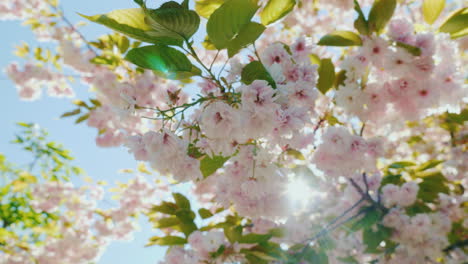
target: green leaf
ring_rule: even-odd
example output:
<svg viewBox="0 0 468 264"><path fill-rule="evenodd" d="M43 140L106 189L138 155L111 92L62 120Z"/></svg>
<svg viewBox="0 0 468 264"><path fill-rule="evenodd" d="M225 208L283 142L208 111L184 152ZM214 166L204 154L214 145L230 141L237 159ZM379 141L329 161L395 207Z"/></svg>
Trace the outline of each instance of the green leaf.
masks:
<svg viewBox="0 0 468 264"><path fill-rule="evenodd" d="M359 35L353 32L349 31L335 31L331 33L322 37L318 43L318 45L329 46L360 46L362 45L362 41Z"/></svg>
<svg viewBox="0 0 468 264"><path fill-rule="evenodd" d="M296 3L296 0L269 0L267 4L260 14L261 22L262 24L267 25L268 25L282 18L292 11Z"/></svg>
<svg viewBox="0 0 468 264"><path fill-rule="evenodd" d="M162 43L170 45L182 45L182 40L168 37L156 37L150 33L153 29L145 23L145 16L144 11L140 8L133 8L131 9L125 9L115 10L105 14L101 14L92 16L88 16L80 14L79 15L93 22L101 24L111 29L126 35L134 39L151 43Z"/></svg>
<svg viewBox="0 0 468 264"><path fill-rule="evenodd" d="M185 196L180 193L172 193L172 195L176 203L176 205L182 208L190 210L190 202Z"/></svg>
<svg viewBox="0 0 468 264"><path fill-rule="evenodd" d="M189 59L181 52L173 48L163 45L153 45L131 49L124 58L138 66L146 69L150 69L167 78L172 79L179 79L181 74L186 74L189 76L196 75L192 72L193 66Z"/></svg>
<svg viewBox="0 0 468 264"><path fill-rule="evenodd" d="M401 161L399 162L395 162L389 165L388 168L397 169L399 169L407 167L415 166L416 164L412 162L408 161Z"/></svg>
<svg viewBox="0 0 468 264"><path fill-rule="evenodd" d="M464 108L460 113L460 114L451 113L447 113L446 120L447 118L447 122L452 122L456 123L460 125L464 125L464 123L468 121L468 108Z"/></svg>
<svg viewBox="0 0 468 264"><path fill-rule="evenodd" d="M179 220L180 220L180 224L179 225L181 230L187 238L193 231L194 231L198 229L195 223L194 224L194 220L196 216L194 212L189 209L182 208L182 209L177 210L176 215Z"/></svg>
<svg viewBox="0 0 468 264"><path fill-rule="evenodd" d="M83 107L89 110L91 109L90 106L87 105L86 102L85 102L81 100L73 100L73 102L72 103L80 107Z"/></svg>
<svg viewBox="0 0 468 264"><path fill-rule="evenodd" d="M76 115L81 113L81 109L79 108L76 109L72 111L67 112L61 115L60 118L68 117Z"/></svg>
<svg viewBox="0 0 468 264"><path fill-rule="evenodd" d="M353 264L359 264L359 263L354 257L350 256L346 257L339 257L338 260L344 263Z"/></svg>
<svg viewBox="0 0 468 264"><path fill-rule="evenodd" d="M191 233L192 233L198 229L195 223L193 222L183 222L179 225L181 230L187 238L188 237L189 237Z"/></svg>
<svg viewBox="0 0 468 264"><path fill-rule="evenodd" d="M217 49L211 41L207 35L202 43L202 45L205 49L210 50L217 50Z"/></svg>
<svg viewBox="0 0 468 264"><path fill-rule="evenodd" d="M271 76L261 62L257 61L253 61L244 67L241 74L241 78L242 82L248 85L252 83L253 81L258 80L264 80L268 82L271 87L275 89L276 88L276 84Z"/></svg>
<svg viewBox="0 0 468 264"><path fill-rule="evenodd" d="M421 54L421 49L419 47L413 46L402 42L398 42L397 40L396 44L399 48L400 47L404 49L411 54L415 56L420 56Z"/></svg>
<svg viewBox="0 0 468 264"><path fill-rule="evenodd" d="M180 6L172 5L162 5L159 9L153 10L149 10L147 13L147 23L153 30L150 34L154 36L165 36L184 39L186 40L193 36L194 33L198 30L200 23L200 19L198 15L195 11L186 9Z"/></svg>
<svg viewBox="0 0 468 264"><path fill-rule="evenodd" d="M375 0L373 5L370 11L368 22L369 28L371 32L377 32L378 34L382 32L386 25L392 17L396 7L396 0Z"/></svg>
<svg viewBox="0 0 468 264"><path fill-rule="evenodd" d="M189 209L184 208L180 208L176 211L175 215L183 222L193 222L196 216L194 212Z"/></svg>
<svg viewBox="0 0 468 264"><path fill-rule="evenodd" d="M306 160L306 159L303 154L299 151L295 149L290 148L286 150L286 154L288 154L288 155L293 157L298 160Z"/></svg>
<svg viewBox="0 0 468 264"><path fill-rule="evenodd" d="M214 11L220 7L225 1L223 0L197 0L195 4L195 10L199 15L208 19Z"/></svg>
<svg viewBox="0 0 468 264"><path fill-rule="evenodd" d="M327 264L329 263L328 256L322 251L318 251L311 249L306 252L304 259L309 261L309 263L318 264Z"/></svg>
<svg viewBox="0 0 468 264"><path fill-rule="evenodd" d="M320 63L320 57L318 55L314 54L309 54L309 57L311 64L318 65L320 65L321 61Z"/></svg>
<svg viewBox="0 0 468 264"><path fill-rule="evenodd" d="M183 0L183 3L181 4L183 8L188 9L189 7L189 0Z"/></svg>
<svg viewBox="0 0 468 264"><path fill-rule="evenodd" d="M444 8L445 6L445 0L424 0L423 4L422 5L422 9L424 20L429 24L433 24L440 14Z"/></svg>
<svg viewBox="0 0 468 264"><path fill-rule="evenodd" d="M368 21L367 21L361 8L357 0L354 0L354 8L358 14L358 16L354 22L354 26L356 30L358 30L359 33L363 35L368 35L370 34L369 29Z"/></svg>
<svg viewBox="0 0 468 264"><path fill-rule="evenodd" d="M378 248L381 242L391 237L392 231L391 229L379 224L376 231L372 231L374 230L370 228L368 229L364 229L363 234L363 242L367 247L365 252L370 253L377 253L379 252Z"/></svg>
<svg viewBox="0 0 468 264"><path fill-rule="evenodd" d="M355 231L362 229L369 229L380 221L382 217L382 213L378 210L373 208L374 209L360 209L363 210L369 210L365 215L352 226L352 230Z"/></svg>
<svg viewBox="0 0 468 264"><path fill-rule="evenodd" d="M338 120L332 113L327 113L325 117L326 122L327 120L328 125L332 126L339 125L343 125L343 123Z"/></svg>
<svg viewBox="0 0 468 264"><path fill-rule="evenodd" d="M404 181L401 174L395 174L397 175L389 174L383 177L381 184L380 189L384 186L388 184L392 184L400 186L401 185L405 182Z"/></svg>
<svg viewBox="0 0 468 264"><path fill-rule="evenodd" d="M226 246L225 245L221 245L216 252L212 253L210 253L210 257L214 259L215 259L223 254L226 248Z"/></svg>
<svg viewBox="0 0 468 264"><path fill-rule="evenodd" d="M407 215L412 216L423 213L428 213L432 212L432 209L425 204L421 202L416 202L416 203L405 209Z"/></svg>
<svg viewBox="0 0 468 264"><path fill-rule="evenodd" d="M248 24L244 26L233 40L229 42L227 47L228 51L228 55L231 59L234 55L238 53L238 51L249 44L253 43L263 32L266 28L262 25L258 23L254 22L249 22Z"/></svg>
<svg viewBox="0 0 468 264"><path fill-rule="evenodd" d="M224 228L224 233L227 239L232 243L236 242L240 240L242 236L242 226L231 226L233 227L228 227Z"/></svg>
<svg viewBox="0 0 468 264"><path fill-rule="evenodd" d="M272 237L276 237L281 238L285 236L285 229L281 228L274 228L270 229L268 233L272 235Z"/></svg>
<svg viewBox="0 0 468 264"><path fill-rule="evenodd" d="M442 163L446 161L443 160L430 160L424 163L419 166L418 171L424 171L433 168Z"/></svg>
<svg viewBox="0 0 468 264"><path fill-rule="evenodd" d="M130 42L128 38L124 36L120 36L116 41L116 43L118 47L121 54L123 54L127 51L130 46Z"/></svg>
<svg viewBox="0 0 468 264"><path fill-rule="evenodd" d="M207 32L210 39L218 49L222 49L226 48L229 42L240 32L242 28L248 24L254 15L258 8L256 0L228 0L212 13L207 24Z"/></svg>
<svg viewBox="0 0 468 264"><path fill-rule="evenodd" d="M253 256L262 260L267 261L269 261L265 263L268 263L272 261L274 262L278 261L278 259L268 255L269 254L263 253L265 252L250 250L252 251L248 251L247 254L253 255ZM248 262L251 263L258 263L256 259L255 262Z"/></svg>
<svg viewBox="0 0 468 264"><path fill-rule="evenodd" d="M75 124L78 124L88 119L89 117L89 113L81 116L76 120L75 119Z"/></svg>
<svg viewBox="0 0 468 264"><path fill-rule="evenodd" d="M339 86L344 85L344 83L346 79L346 71L344 70L340 70L336 75L335 81L333 85L334 88L337 89L338 89Z"/></svg>
<svg viewBox="0 0 468 264"><path fill-rule="evenodd" d="M154 223L154 227L157 228L166 228L175 226L179 224L180 222L178 218L176 217L168 217L159 219L155 222Z"/></svg>
<svg viewBox="0 0 468 264"><path fill-rule="evenodd" d="M217 169L221 168L224 164L229 158L230 157L217 156L209 157L207 154L200 162L200 169L202 173L205 178L211 175L216 172Z"/></svg>
<svg viewBox="0 0 468 264"><path fill-rule="evenodd" d="M240 243L251 244L267 242L272 236L271 234L259 234L249 233L251 234L247 234L241 237L238 242Z"/></svg>
<svg viewBox="0 0 468 264"><path fill-rule="evenodd" d="M166 246L183 245L187 243L187 240L184 238L176 236L171 236L161 237L155 236L150 238L150 242L145 246L159 245L162 246Z"/></svg>
<svg viewBox="0 0 468 264"><path fill-rule="evenodd" d="M452 38L456 38L461 37L468 34L468 8L464 7L454 12L442 25L439 29L439 31L449 33L451 34Z"/></svg>
<svg viewBox="0 0 468 264"><path fill-rule="evenodd" d="M209 210L204 208L200 208L198 211L198 213L202 219L206 219L211 217L214 215Z"/></svg>
<svg viewBox="0 0 468 264"><path fill-rule="evenodd" d="M317 87L324 95L332 87L335 81L335 73L334 66L331 60L332 59L326 58L328 59L321 59L321 61L320 65L318 69L319 77L317 85Z"/></svg>
<svg viewBox="0 0 468 264"><path fill-rule="evenodd" d="M151 211L158 212L171 215L175 215L178 207L175 203L166 202L162 202L160 205L156 205L151 208Z"/></svg>
<svg viewBox="0 0 468 264"><path fill-rule="evenodd" d="M427 175L419 175L419 178L422 178L422 182L419 185L418 198L426 202L432 202L438 198L438 193L449 193L450 189L447 185L447 179L443 175L443 174L439 172L434 172L436 173L431 173Z"/></svg>

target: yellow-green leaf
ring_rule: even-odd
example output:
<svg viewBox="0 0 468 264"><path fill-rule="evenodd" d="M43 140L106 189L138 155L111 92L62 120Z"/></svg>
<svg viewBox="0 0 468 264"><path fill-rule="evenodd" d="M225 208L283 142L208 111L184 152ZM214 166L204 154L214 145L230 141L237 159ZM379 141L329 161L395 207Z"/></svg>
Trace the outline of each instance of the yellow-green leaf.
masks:
<svg viewBox="0 0 468 264"><path fill-rule="evenodd" d="M214 11L222 5L225 1L223 0L197 0L195 4L195 11L201 16L207 18L209 18Z"/></svg>
<svg viewBox="0 0 468 264"><path fill-rule="evenodd" d="M214 215L209 210L204 208L200 208L198 211L198 213L202 219L204 219L212 217Z"/></svg>
<svg viewBox="0 0 468 264"><path fill-rule="evenodd" d="M239 52L239 50L251 43L255 42L256 39L262 34L265 29L265 26L255 22L250 22L242 28L234 39L228 43L227 50L228 48L228 57L232 57Z"/></svg>
<svg viewBox="0 0 468 264"><path fill-rule="evenodd" d="M317 82L317 87L324 95L332 87L335 81L335 73L334 66L331 60L332 59L326 58L328 59L322 59L318 70L319 75L318 84Z"/></svg>
<svg viewBox="0 0 468 264"><path fill-rule="evenodd" d="M371 32L377 32L378 34L382 32L386 25L390 20L393 15L394 11L396 7L396 0L375 0L373 5L369 14L368 25Z"/></svg>
<svg viewBox="0 0 468 264"><path fill-rule="evenodd" d="M130 9L124 9L114 10L106 14L101 14L92 16L88 16L80 14L83 17L93 22L101 24L111 29L126 35L130 37L144 42L155 43L162 42L166 44L181 45L183 40L175 40L171 38L165 37L157 37L150 34L152 30L150 26L146 24L145 19L145 15L144 11L140 8L132 8Z"/></svg>
<svg viewBox="0 0 468 264"><path fill-rule="evenodd" d="M148 246L157 245L164 246L183 245L187 243L187 240L184 238L176 236L171 236L161 237L155 236L150 238L150 242L145 246Z"/></svg>
<svg viewBox="0 0 468 264"><path fill-rule="evenodd" d="M442 32L450 33L452 37L452 38L456 38L461 37L467 34L468 34L468 8L466 7L458 10L453 13L443 24L439 29Z"/></svg>
<svg viewBox="0 0 468 264"><path fill-rule="evenodd" d="M200 170L205 178L211 175L224 165L224 163L230 158L228 157L217 156L209 157L210 156L205 156L200 162Z"/></svg>
<svg viewBox="0 0 468 264"><path fill-rule="evenodd" d="M349 31L335 31L322 37L318 43L318 45L331 46L358 46L362 45L362 41L359 35L353 32Z"/></svg>
<svg viewBox="0 0 468 264"><path fill-rule="evenodd" d="M253 61L244 67L241 74L241 79L243 83L247 84L251 84L253 81L258 80L264 80L268 82L272 88L276 89L276 84L269 72L266 69L261 62L257 61Z"/></svg>
<svg viewBox="0 0 468 264"><path fill-rule="evenodd" d="M280 19L285 16L290 12L292 11L296 3L296 0L269 0L267 4L260 14L262 24L267 25L268 25Z"/></svg>
<svg viewBox="0 0 468 264"><path fill-rule="evenodd" d="M440 14L444 8L445 6L445 0L424 0L423 4L422 5L422 10L424 18L425 21L429 24L433 24Z"/></svg>
<svg viewBox="0 0 468 264"><path fill-rule="evenodd" d="M236 36L244 26L248 24L258 9L257 0L228 0L212 13L207 23L207 32L210 39L217 49L222 49L226 48L229 42L236 37Z"/></svg>

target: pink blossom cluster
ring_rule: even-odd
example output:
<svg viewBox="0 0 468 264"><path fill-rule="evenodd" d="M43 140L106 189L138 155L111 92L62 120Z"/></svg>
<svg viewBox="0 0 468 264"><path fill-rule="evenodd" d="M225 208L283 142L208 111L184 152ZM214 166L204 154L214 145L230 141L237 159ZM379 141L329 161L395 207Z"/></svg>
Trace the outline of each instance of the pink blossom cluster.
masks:
<svg viewBox="0 0 468 264"><path fill-rule="evenodd" d="M446 34L428 32L416 33L411 22L404 19L391 20L385 35L362 36L363 45L338 59L337 53L314 47L314 53L341 62L339 70L345 71L346 80L324 97L317 92L317 66L310 62L311 48L308 42L319 34L339 28L352 30L350 21L354 20L353 0L303 1L296 13L267 31L248 61L260 61L268 73L260 79L249 82L240 79L246 64L237 56L230 60L230 68L221 85L206 78L199 82L200 100L191 102L179 83L162 80L149 71L130 73L125 63L112 69L95 65L89 61L96 54L82 49L83 41L74 28L44 27L35 30L36 35L43 40L58 42L61 62L83 77L82 81L95 92L99 106L90 111L87 124L100 132L95 142L102 147L125 145L137 160L148 162L156 171L179 182L193 182L202 205L210 206L212 213L218 208L230 208L253 225L244 231L266 235L271 229L280 227L286 230L284 237L271 240L286 245L302 243L314 235L313 228L348 209L363 198L362 189L376 202L390 209L382 223L393 230L391 240L398 243L395 253L383 263L423 263L428 259L439 261L453 223L463 221L464 226L468 225L466 212L462 208L467 196L440 193L437 202L429 204L432 213L410 215L404 210L418 202L419 181L410 181L399 186L392 184L381 185L383 177L376 160L392 161L406 158L422 162L434 159L449 160L443 173L466 189L466 147L455 147L453 135L442 129L404 127L400 121L417 121L431 114L459 108L467 94L458 47ZM46 246L36 249L34 257L45 263L71 262L82 263L96 259L110 240L128 239L135 227L130 217L150 205L155 190L142 179L136 179L121 195L118 208L96 213L96 200L102 199L99 190L76 189L71 185L42 185L35 192L37 209L49 212L60 210L73 213L73 220L65 213L58 223L64 237L48 239ZM188 238L188 246L170 247L162 264L244 262L240 249L249 245L230 244L219 230L193 232ZM63 76L38 66L27 64L22 72L14 63L6 70L17 85L21 98L36 99L40 94L42 86L56 86L49 94L73 95ZM319 170L323 173L314 187L328 193L323 200L305 202L311 207L300 212L293 210L288 202L288 185L298 164L309 166L314 174ZM338 249L329 255L333 263L339 263L339 257L355 256L362 263L372 261L361 239L340 230L336 234ZM0 4L0 15L6 12L11 17L22 17L22 1L10 1ZM201 171L201 162L211 160L228 160L208 178ZM429 142L414 146L402 142L417 134ZM199 55L208 65L217 52L203 50ZM366 124L360 132L351 133L348 128L362 122ZM362 207L371 204L368 200L351 210L349 214L358 214ZM211 255L223 246L227 249L221 256L213 260ZM28 263L25 258L14 257L9 263ZM297 34L312 36L298 38L288 47ZM74 220L77 224L71 228L66 224ZM184 113L187 104L195 107ZM313 150L314 139L320 144ZM358 1L364 6L370 1ZM222 62L225 53L217 59Z"/></svg>
<svg viewBox="0 0 468 264"><path fill-rule="evenodd" d="M394 256L386 263L422 263L428 258L434 261L441 257L442 251L449 243L447 239L447 235L450 231L452 227L452 222L448 216L442 213L419 214L412 216L408 216L399 209L393 209L382 219L385 226L394 228L392 240L398 243Z"/></svg>
<svg viewBox="0 0 468 264"><path fill-rule="evenodd" d="M200 171L200 161L187 155L189 141L180 138L169 130L163 130L159 132L150 131L141 136L139 135L130 137L126 144L137 160L148 161L153 168L163 175L172 175L174 179L180 182L193 181L204 178L203 177Z"/></svg>
<svg viewBox="0 0 468 264"><path fill-rule="evenodd" d="M147 128L147 124L142 117L146 117L153 118L153 111L147 109L137 110L135 106L146 107L164 110L187 102L188 98L187 94L183 92L174 84L156 77L149 71L133 79L121 81L118 74L108 69L102 67L97 69L93 72L82 79L86 84L96 89L97 94L96 98L103 106L91 111L87 123L89 126L97 128L100 132L96 139L97 145L105 147L118 146L126 142L126 138L133 135L142 134ZM161 123L156 127L160 128Z"/></svg>
<svg viewBox="0 0 468 264"><path fill-rule="evenodd" d="M17 63L11 63L5 70L8 76L16 85L20 98L24 100L36 100L41 96L43 87L47 87L47 95L55 97L73 97L75 94L73 90L69 85L64 75L54 72L47 68L31 63L24 64L23 70Z"/></svg>
<svg viewBox="0 0 468 264"><path fill-rule="evenodd" d="M262 149L252 146L241 147L238 155L231 159L228 164L224 166L224 172L216 175L212 175L216 182L214 187L215 201L226 208L232 205L240 215L252 217L275 217L283 215L287 215L287 203L285 200L285 187L286 179L284 173L275 165L271 163L272 156Z"/></svg>
<svg viewBox="0 0 468 264"><path fill-rule="evenodd" d="M381 37L364 38L362 47L353 55L346 58L341 65L342 69L346 71L346 79L344 84L339 87L336 93L336 103L345 110L347 114L358 116L362 120L382 124L397 119L416 120L429 114L431 110L446 109L448 105L458 105L466 92L463 83L463 76L459 73L460 66L457 62L457 47L448 37L442 34L435 35L431 32L414 34L412 25L408 20L396 19L389 23L388 40ZM398 43L415 47L420 49L421 55L413 55ZM395 47L390 44L397 43ZM364 79L368 79L367 84Z"/></svg>
<svg viewBox="0 0 468 264"><path fill-rule="evenodd" d="M40 12L48 9L48 2L43 0L5 0L0 3L0 20L22 20L36 16L40 16Z"/></svg>
<svg viewBox="0 0 468 264"><path fill-rule="evenodd" d="M411 205L416 201L418 192L419 191L419 187L417 183L413 181L409 182L405 182L402 186L398 186L393 184L386 184L382 189L382 196L384 205L388 208L390 208L394 206L407 207Z"/></svg>
<svg viewBox="0 0 468 264"><path fill-rule="evenodd" d="M104 199L104 190L98 186L74 187L72 183L50 182L41 183L34 187L32 205L38 212L59 213L59 218L52 226L58 231L59 236L46 235L42 244L32 244L29 251L19 252L12 254L0 254L0 263L11 264L20 264L37 263L41 264L82 263L88 263L98 259L109 243L116 240L129 240L136 229L136 225L132 217L142 212L155 202L156 189L140 176L131 181L121 190L118 207L105 210L99 209L98 202Z"/></svg>
<svg viewBox="0 0 468 264"><path fill-rule="evenodd" d="M308 47L303 39L298 39L291 49L291 54L285 49L284 44L278 43L272 45L265 49L261 55L262 60L277 86L276 90L265 80L255 80L251 84L238 86L237 90L240 94L240 104L230 105L224 102L218 101L214 102L210 101L202 105L202 110L197 114L203 135L197 145L211 154L229 156L235 152L238 144L242 144L250 140L268 138L273 145L300 149L305 148L311 143L313 136L304 132L307 125L312 122L308 114L313 113L317 92L315 88L316 78L316 66L311 65L309 60L304 58L308 51Z"/></svg>
<svg viewBox="0 0 468 264"><path fill-rule="evenodd" d="M382 155L383 151L382 141L377 138L367 140L357 135L353 135L346 129L342 127L329 127L324 133L322 137L322 142L316 150L313 156L313 163L328 176L343 176L350 177L356 172L364 171L371 172L376 171L376 159ZM335 164L341 164L338 166Z"/></svg>

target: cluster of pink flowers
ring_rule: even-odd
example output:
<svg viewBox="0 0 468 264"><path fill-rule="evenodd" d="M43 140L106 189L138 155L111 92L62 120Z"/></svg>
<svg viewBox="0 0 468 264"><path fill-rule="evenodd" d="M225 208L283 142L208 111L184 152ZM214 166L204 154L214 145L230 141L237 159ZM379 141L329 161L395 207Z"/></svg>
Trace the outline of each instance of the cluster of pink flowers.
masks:
<svg viewBox="0 0 468 264"><path fill-rule="evenodd" d="M362 46L350 49L341 57L323 47L313 47L307 42L325 31L330 32L336 28L355 31L349 22L354 20L353 1L307 1L292 16L268 29L247 62L238 55L231 59L226 76L211 80L207 77L198 82L200 97L192 102L189 94L181 90L181 83L161 79L149 71L129 73L126 62L111 68L92 64L93 52L83 50L83 41L74 28L47 26L33 30L41 40L58 42L60 61L82 77L82 81L96 92L97 107L90 109L87 125L100 131L95 142L102 147L125 145L136 160L148 162L154 170L179 182L192 182L201 205L215 212L217 208L229 208L250 224L243 231L266 235L272 228L283 228L285 235L270 240L286 246L302 243L314 235L313 228L353 206L348 215L359 214L366 206L387 213L381 223L392 230L391 241L398 243L394 253L385 257L384 263L424 263L427 259L438 260L449 243L447 237L454 223L462 222L464 227L468 226L467 213L462 209L467 197L455 193L453 183L448 194L439 194L439 199L429 204L430 213L408 214L409 207L423 201L418 197L423 179L414 179L401 185L389 184L382 185L384 163L407 159L421 163L431 160L447 160L442 173L465 189L468 154L464 145L458 144L454 135L441 128L415 127L405 127L401 121L417 121L432 114L459 111L467 95L458 45L448 35L431 31L415 33L412 22L404 19L392 19L385 34L362 36ZM74 228L66 226L72 219L65 213L59 221L64 235L59 238L49 238L46 244L33 252L40 263L82 263L96 259L105 245L112 240L128 239L135 226L130 217L151 205L154 189L139 177L121 195L119 208L106 211L96 217L96 200L102 199L99 190L77 189L70 185L45 184L38 187L35 192L37 209L48 212L60 210L73 213ZM252 246L228 242L221 229L208 231L195 231L189 235L187 245L170 247L163 262L168 264L241 262L245 260L240 250ZM49 87L48 94L58 96L74 96L63 74L51 72L47 67L27 63L22 71L17 64L11 64L6 71L18 88L21 99L37 100L43 86ZM345 81L324 95L317 91L318 68L308 56L313 53L321 58L328 57L345 72ZM366 245L353 234L336 230L337 249L328 255L333 264L341 258L353 256L360 262L368 262L375 256L366 252ZM316 178L315 189L325 192L324 199L306 201L305 209L292 208L289 198L288 184L299 177ZM0 15L8 12L7 18L24 18L29 7L39 7L39 2L8 1L0 4ZM255 61L262 64L266 71L260 80L245 80L242 72L246 65ZM222 62L226 54L203 50L199 55L207 65L217 58ZM202 162L209 160L222 163L210 176L201 170ZM27 263L26 257L13 256L6 263ZM420 136L421 145L406 143L416 134ZM221 246L226 248L221 257L211 257ZM311 173L297 173L301 166L309 169ZM360 132L350 133L359 125L363 125ZM77 240L81 249L73 248ZM359 1L364 7L371 2ZM305 33L309 38L296 37ZM467 139L465 130L461 140Z"/></svg>
<svg viewBox="0 0 468 264"><path fill-rule="evenodd" d="M156 188L150 184L142 177L138 177L129 182L119 193L119 207L104 210L100 209L98 202L104 200L104 190L98 186L74 187L72 183L52 182L39 183L34 189L32 204L37 212L58 213L59 219L54 222L53 226L61 236L46 235L42 244L32 245L30 250L13 254L0 254L0 261L5 264L48 263L52 264L59 263L88 263L96 260L111 241L120 240L130 240L136 227L132 217L142 212L155 202Z"/></svg>
<svg viewBox="0 0 468 264"><path fill-rule="evenodd" d="M133 136L127 143L127 145L134 154L136 159L145 161L149 161L152 167L162 174L165 175L172 175L178 182L193 181L203 178L200 169L200 161L187 155L187 151L189 142L176 136L175 134L166 130L159 132L155 132L151 131L146 133L142 136Z"/></svg>
<svg viewBox="0 0 468 264"><path fill-rule="evenodd" d="M419 214L410 217L398 209L392 209L385 217L383 221L384 226L396 228L391 239L400 244L396 249L395 256L386 263L400 263L403 261L406 263L420 263L424 261L428 258L435 260L441 256L442 249L448 246L447 234L450 232L452 225L450 218L446 215L441 213Z"/></svg>
<svg viewBox="0 0 468 264"><path fill-rule="evenodd" d="M41 96L43 87L47 87L47 95L55 97L72 97L75 95L73 90L69 85L64 75L53 72L49 69L32 63L26 63L21 71L19 64L13 63L6 68L6 73L11 80L16 84L20 98L24 100L36 100Z"/></svg>
<svg viewBox="0 0 468 264"><path fill-rule="evenodd" d="M367 140L359 136L353 135L343 127L329 127L322 136L322 142L318 147L314 154L313 159L314 164L328 176L351 176L355 172L365 171L370 172L376 171L376 159L382 155L383 150L382 141L377 138ZM336 166L337 162L341 166Z"/></svg>
<svg viewBox="0 0 468 264"><path fill-rule="evenodd" d="M384 204L388 208L392 207L396 205L402 207L406 207L412 205L416 200L419 189L417 182L406 182L400 187L393 184L389 184L385 185L382 189L382 196Z"/></svg>
<svg viewBox="0 0 468 264"><path fill-rule="evenodd" d="M278 167L271 163L272 155L267 153L265 150L251 146L247 146L240 149L240 153L230 160L224 169L224 173L220 173L211 177L216 177L214 189L215 201L227 209L232 204L240 215L252 217L271 217L287 215L287 205L285 199L285 185L286 179L284 173Z"/></svg>
<svg viewBox="0 0 468 264"><path fill-rule="evenodd" d="M43 0L5 0L0 3L0 20L23 20L34 17L40 17L41 11L48 10L49 6L48 2Z"/></svg>
<svg viewBox="0 0 468 264"><path fill-rule="evenodd" d="M103 147L118 146L124 143L129 136L143 133L147 128L147 124L142 117L154 118L151 110L136 110L134 106L148 107L160 109L166 109L173 105L179 105L185 103L187 99L187 95L179 90L174 84L168 83L158 78L149 72L138 76L137 78L126 81L119 81L116 73L103 67L95 69L95 72L83 78L83 81L97 91L97 99L103 106L91 111L87 124L91 127L95 127L101 132L97 137L96 141L98 145ZM160 82L163 84L155 84L155 82ZM156 126L160 127L161 123Z"/></svg>
<svg viewBox="0 0 468 264"><path fill-rule="evenodd" d="M459 71L460 66L457 62L457 48L455 43L442 34L424 33L414 34L412 25L408 20L396 19L389 24L388 40L381 37L366 37L363 41L363 45L355 54L348 57L341 63L341 68L346 71L346 79L344 84L339 87L336 93L336 103L349 114L358 116L362 120L381 124L398 119L417 120L432 112L428 110L447 109L447 105L458 105L460 97L464 95L463 78ZM421 55L412 55L403 47L399 47L399 42L420 49ZM369 79L368 83L364 82L363 78ZM390 45L397 42L396 46Z"/></svg>

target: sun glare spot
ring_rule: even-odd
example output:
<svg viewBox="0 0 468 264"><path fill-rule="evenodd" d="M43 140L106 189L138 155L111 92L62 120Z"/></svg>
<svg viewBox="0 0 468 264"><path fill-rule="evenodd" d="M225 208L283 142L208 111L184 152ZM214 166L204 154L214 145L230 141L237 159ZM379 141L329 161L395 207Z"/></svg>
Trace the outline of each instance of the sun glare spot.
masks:
<svg viewBox="0 0 468 264"><path fill-rule="evenodd" d="M290 181L287 187L287 190L288 196L293 203L298 203L303 206L304 206L309 203L310 203L311 199L315 196L316 192L310 188L308 184L303 180L299 179L295 179L295 180Z"/></svg>

